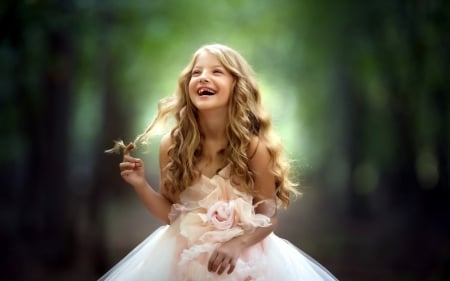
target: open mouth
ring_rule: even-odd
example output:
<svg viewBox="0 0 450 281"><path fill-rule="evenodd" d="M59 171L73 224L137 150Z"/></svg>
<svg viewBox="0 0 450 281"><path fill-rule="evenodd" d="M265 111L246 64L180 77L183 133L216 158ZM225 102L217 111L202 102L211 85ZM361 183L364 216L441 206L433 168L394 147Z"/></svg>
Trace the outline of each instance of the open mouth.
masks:
<svg viewBox="0 0 450 281"><path fill-rule="evenodd" d="M215 94L215 91L212 90L208 88L201 88L198 90L198 94L201 96L211 96Z"/></svg>

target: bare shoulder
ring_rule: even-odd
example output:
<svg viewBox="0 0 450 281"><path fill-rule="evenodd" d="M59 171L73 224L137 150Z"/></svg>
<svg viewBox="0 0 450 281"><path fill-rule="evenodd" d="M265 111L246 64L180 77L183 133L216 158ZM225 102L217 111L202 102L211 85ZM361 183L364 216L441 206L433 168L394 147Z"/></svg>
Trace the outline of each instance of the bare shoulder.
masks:
<svg viewBox="0 0 450 281"><path fill-rule="evenodd" d="M248 150L249 164L249 168L253 171L255 172L262 169L267 169L270 161L270 156L268 148L267 150L267 145L257 136L253 136L250 142L249 148Z"/></svg>
<svg viewBox="0 0 450 281"><path fill-rule="evenodd" d="M173 142L172 138L170 133L168 133L162 136L160 143L160 154L162 153L167 154L168 151Z"/></svg>
<svg viewBox="0 0 450 281"><path fill-rule="evenodd" d="M269 150L266 143L257 137L254 137L251 141L249 150L253 148L252 153L254 154L249 154L249 168L252 172L254 179L255 188L256 192L255 199L256 202L261 200L268 199L275 199L275 179L274 175L272 171L271 158ZM252 156L250 159L250 155Z"/></svg>

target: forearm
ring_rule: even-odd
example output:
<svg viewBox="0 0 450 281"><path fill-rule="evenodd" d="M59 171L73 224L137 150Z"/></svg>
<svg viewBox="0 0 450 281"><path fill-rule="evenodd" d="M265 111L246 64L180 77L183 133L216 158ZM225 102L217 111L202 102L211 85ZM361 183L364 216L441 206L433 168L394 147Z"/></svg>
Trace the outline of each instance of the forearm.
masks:
<svg viewBox="0 0 450 281"><path fill-rule="evenodd" d="M167 224L171 223L169 221L168 215L171 209L172 203L158 192L157 192L146 182L138 186L134 186L134 188L139 197L147 209L156 217Z"/></svg>
<svg viewBox="0 0 450 281"><path fill-rule="evenodd" d="M231 240L233 243L237 243L241 248L241 249L245 249L256 244L264 239L271 233L276 229L278 222L278 218L276 214L271 218L271 225L264 227L257 227L254 231L246 233Z"/></svg>

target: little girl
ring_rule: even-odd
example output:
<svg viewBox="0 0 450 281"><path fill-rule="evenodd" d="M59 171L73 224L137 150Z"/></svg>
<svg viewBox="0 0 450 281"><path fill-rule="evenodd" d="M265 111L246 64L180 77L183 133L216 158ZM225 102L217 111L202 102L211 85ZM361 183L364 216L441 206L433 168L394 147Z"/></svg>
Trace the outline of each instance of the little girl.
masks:
<svg viewBox="0 0 450 281"><path fill-rule="evenodd" d="M123 160L120 164L121 175L126 182L133 186L145 206L166 225L159 228L99 280L149 280L166 281L237 280L241 281L272 280L337 280L327 270L287 241L276 236L273 232L277 225L277 207L288 207L290 195L298 193L288 178L289 165L282 157L282 149L271 130L271 121L261 106L260 93L251 68L239 53L223 44L205 45L196 51L191 62L181 74L175 96L161 101L156 119L136 141L126 146L120 141L111 151L123 151ZM169 134L163 136L160 145L160 183L159 192L155 191L146 180L143 161L130 155L136 144L147 140L156 124L163 122L169 116L174 116L176 122Z"/></svg>

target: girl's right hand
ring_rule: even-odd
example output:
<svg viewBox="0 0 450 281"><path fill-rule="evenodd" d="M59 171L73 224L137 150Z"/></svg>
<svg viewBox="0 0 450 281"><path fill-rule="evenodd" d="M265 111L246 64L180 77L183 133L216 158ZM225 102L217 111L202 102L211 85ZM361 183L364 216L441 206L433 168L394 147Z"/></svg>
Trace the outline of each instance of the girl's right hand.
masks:
<svg viewBox="0 0 450 281"><path fill-rule="evenodd" d="M144 164L142 160L134 157L130 156L130 151L132 151L135 147L134 143L130 143L124 150L123 155L123 160L119 165L121 173L122 178L128 183L134 187L140 186L146 183Z"/></svg>

